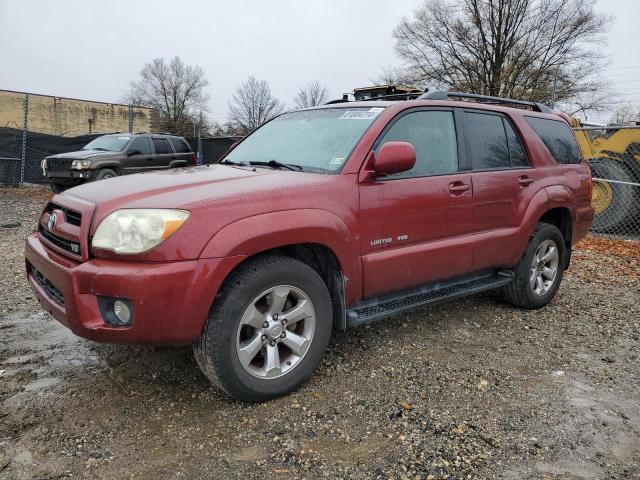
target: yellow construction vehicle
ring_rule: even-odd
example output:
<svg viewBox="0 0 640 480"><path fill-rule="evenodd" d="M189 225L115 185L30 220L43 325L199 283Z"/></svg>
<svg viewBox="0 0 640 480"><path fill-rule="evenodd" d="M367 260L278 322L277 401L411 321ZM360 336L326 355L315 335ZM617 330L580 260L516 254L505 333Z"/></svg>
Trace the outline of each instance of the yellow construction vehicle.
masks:
<svg viewBox="0 0 640 480"><path fill-rule="evenodd" d="M592 204L595 210L593 230L597 232L610 233L623 233L632 229L639 230L640 218L640 126L587 126L578 119L573 117L572 121L577 140L584 156L588 160L594 178L593 185Z"/></svg>

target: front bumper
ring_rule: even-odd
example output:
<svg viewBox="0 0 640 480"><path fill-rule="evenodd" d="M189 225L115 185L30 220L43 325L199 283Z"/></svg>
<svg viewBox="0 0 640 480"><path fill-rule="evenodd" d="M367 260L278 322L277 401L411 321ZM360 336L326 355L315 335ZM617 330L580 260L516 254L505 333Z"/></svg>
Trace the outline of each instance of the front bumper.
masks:
<svg viewBox="0 0 640 480"><path fill-rule="evenodd" d="M87 181L90 181L94 176L94 171L90 170L85 170L83 171L67 171L63 172L59 171L47 171L46 175L49 180L53 183L64 185L78 185Z"/></svg>
<svg viewBox="0 0 640 480"><path fill-rule="evenodd" d="M199 338L215 295L229 269L238 261L233 259L203 259L190 261L159 263L140 263L93 259L79 263L55 252L44 246L35 232L27 238L25 253L28 280L42 306L58 320L78 335L98 342L185 345L192 343ZM98 304L98 296L125 298L131 300L133 308L133 321L130 326L122 327L105 323ZM49 282L43 285L43 277Z"/></svg>

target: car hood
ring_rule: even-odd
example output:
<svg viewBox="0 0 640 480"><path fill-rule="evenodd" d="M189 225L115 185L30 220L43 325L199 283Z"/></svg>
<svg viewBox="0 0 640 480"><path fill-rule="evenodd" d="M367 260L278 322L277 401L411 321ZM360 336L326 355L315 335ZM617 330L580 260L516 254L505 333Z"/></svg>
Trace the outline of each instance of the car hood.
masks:
<svg viewBox="0 0 640 480"><path fill-rule="evenodd" d="M109 152L102 150L80 150L78 151L70 152L48 156L48 159L60 158L69 159L86 159L99 156L114 156L119 154L119 152Z"/></svg>
<svg viewBox="0 0 640 480"><path fill-rule="evenodd" d="M238 207L240 201L245 204L249 202L259 205L264 203L267 198L272 202L275 197L283 196L282 192L295 193L308 191L313 185L327 180L331 176L317 174L260 168L249 168L215 164L206 166L163 170L155 172L123 176L111 179L83 184L66 191L63 195L72 195L97 205L97 213L104 212L108 213L119 208L180 208L192 210L206 210L223 204ZM289 203L291 197L287 196Z"/></svg>
<svg viewBox="0 0 640 480"><path fill-rule="evenodd" d="M118 209L155 208L183 209L190 212L190 218L175 236L159 247L144 254L142 258L155 261L197 259L208 240L224 227L242 219L254 217L264 214L289 210L321 210L332 213L338 218L351 217L357 200L357 188L353 188L356 177L351 175L330 175L263 168L239 167L216 164L207 166L164 170L155 172L123 176L80 185L54 197L54 201L66 206L65 196L70 204L95 204L89 234L91 235L106 216Z"/></svg>

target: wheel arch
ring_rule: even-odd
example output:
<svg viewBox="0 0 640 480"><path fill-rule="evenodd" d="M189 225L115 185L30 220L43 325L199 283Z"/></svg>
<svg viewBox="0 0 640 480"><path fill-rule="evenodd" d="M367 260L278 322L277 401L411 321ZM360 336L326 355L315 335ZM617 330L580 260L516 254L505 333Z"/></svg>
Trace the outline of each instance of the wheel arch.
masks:
<svg viewBox="0 0 640 480"><path fill-rule="evenodd" d="M227 274L220 288L222 289L233 273L248 263L262 257L273 255L281 256L297 260L307 265L318 273L327 287L332 301L333 313L333 325L336 330L346 330L345 286L347 278L344 274L339 260L335 253L327 246L319 243L300 243L281 246L258 252L246 257Z"/></svg>
<svg viewBox="0 0 640 480"><path fill-rule="evenodd" d="M572 215L570 209L566 207L556 207L548 210L539 218L539 223L545 223L553 225L559 229L563 236L566 254L566 259L564 268L567 269L570 264L572 237L572 228L573 224L572 219Z"/></svg>
<svg viewBox="0 0 640 480"><path fill-rule="evenodd" d="M318 272L328 286L334 307L334 326L339 329L346 328L345 305L357 302L361 293L361 267L358 238L339 217L328 211L316 209L302 209L272 212L245 218L232 223L224 227L213 236L200 254L200 258L243 257L242 261L234 267L233 272L248 260L262 255L277 254L300 260Z"/></svg>

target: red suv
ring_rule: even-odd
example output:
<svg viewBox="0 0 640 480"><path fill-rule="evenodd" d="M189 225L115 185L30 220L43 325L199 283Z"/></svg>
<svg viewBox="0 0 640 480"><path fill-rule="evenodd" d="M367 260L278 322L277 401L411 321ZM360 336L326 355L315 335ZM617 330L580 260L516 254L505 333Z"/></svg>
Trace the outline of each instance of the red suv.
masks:
<svg viewBox="0 0 640 480"><path fill-rule="evenodd" d="M320 107L282 114L239 142L218 165L129 176L77 187L54 197L42 213L37 231L26 240L27 277L44 308L78 335L100 342L194 345L195 358L205 375L233 397L248 401L264 401L293 391L310 376L322 358L332 332L378 320L414 307L499 288L510 303L523 308L541 308L552 299L570 262L571 246L586 235L592 222L591 179L566 117L536 103L433 91L407 101L336 102Z"/></svg>

